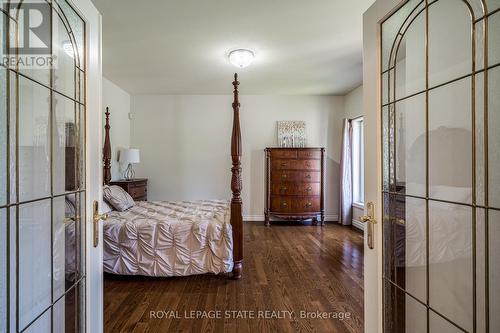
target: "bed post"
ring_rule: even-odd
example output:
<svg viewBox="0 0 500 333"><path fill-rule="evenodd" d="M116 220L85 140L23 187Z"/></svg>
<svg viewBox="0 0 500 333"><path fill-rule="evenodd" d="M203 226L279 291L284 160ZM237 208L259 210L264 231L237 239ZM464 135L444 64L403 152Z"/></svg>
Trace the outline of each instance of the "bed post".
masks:
<svg viewBox="0 0 500 333"><path fill-rule="evenodd" d="M106 111L105 113L106 117L105 122L106 120L105 127L105 134L103 152L103 177L104 185L109 185L109 184L111 180L111 147L109 133L110 128L109 119L109 107L106 107Z"/></svg>
<svg viewBox="0 0 500 333"><path fill-rule="evenodd" d="M231 221L233 236L233 259L234 263L233 274L233 279L240 279L242 274L243 250L243 229L242 206L241 192L242 188L241 171L241 133L239 115L239 109L240 105L238 97L238 87L239 83L237 79L237 74L235 73L233 82L234 92L233 90L234 99L232 104L233 110L233 123L231 143L231 148L232 166L231 170L232 174L231 183L232 196L231 203Z"/></svg>

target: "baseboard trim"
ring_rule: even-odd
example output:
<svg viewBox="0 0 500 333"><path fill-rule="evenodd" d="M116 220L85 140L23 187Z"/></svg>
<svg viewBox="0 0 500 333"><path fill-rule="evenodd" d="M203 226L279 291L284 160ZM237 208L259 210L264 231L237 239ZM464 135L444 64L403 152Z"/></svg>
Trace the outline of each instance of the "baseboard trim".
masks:
<svg viewBox="0 0 500 333"><path fill-rule="evenodd" d="M243 220L246 221L252 222L257 221L264 221L265 218L264 215L243 215ZM325 221L328 222L338 222L338 215L325 215Z"/></svg>
<svg viewBox="0 0 500 333"><path fill-rule="evenodd" d="M359 221L355 219L352 220L352 225L358 229L362 230L363 232L364 230L364 228L365 224L360 221Z"/></svg>

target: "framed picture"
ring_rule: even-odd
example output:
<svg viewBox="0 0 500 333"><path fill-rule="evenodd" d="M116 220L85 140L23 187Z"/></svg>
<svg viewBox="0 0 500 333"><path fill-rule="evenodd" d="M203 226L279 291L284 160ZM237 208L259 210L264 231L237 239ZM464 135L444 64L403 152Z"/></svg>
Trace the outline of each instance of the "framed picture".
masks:
<svg viewBox="0 0 500 333"><path fill-rule="evenodd" d="M306 125L305 121L277 121L277 127L278 147L304 147L307 145L306 138Z"/></svg>

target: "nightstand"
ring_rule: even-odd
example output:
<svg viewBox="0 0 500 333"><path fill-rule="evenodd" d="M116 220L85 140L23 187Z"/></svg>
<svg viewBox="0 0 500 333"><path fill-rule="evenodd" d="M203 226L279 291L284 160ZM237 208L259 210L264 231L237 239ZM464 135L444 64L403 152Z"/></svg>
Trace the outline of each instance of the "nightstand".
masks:
<svg viewBox="0 0 500 333"><path fill-rule="evenodd" d="M126 179L121 180L111 181L109 185L115 185L119 186L125 190L135 201L147 201L147 185L148 179L144 178L136 178L138 179L124 180Z"/></svg>

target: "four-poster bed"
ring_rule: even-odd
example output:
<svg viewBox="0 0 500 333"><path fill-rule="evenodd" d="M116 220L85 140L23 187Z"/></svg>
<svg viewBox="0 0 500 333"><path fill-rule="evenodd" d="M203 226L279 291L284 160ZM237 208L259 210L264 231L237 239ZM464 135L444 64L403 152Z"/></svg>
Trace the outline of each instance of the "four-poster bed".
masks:
<svg viewBox="0 0 500 333"><path fill-rule="evenodd" d="M233 83L233 124L231 140L231 156L232 160L231 177L231 185L232 197L230 201L212 200L169 202L139 202L132 208L119 212L113 211L104 225L104 265L105 271L117 274L165 276L178 276L209 273L227 273L232 271L232 278L241 279L243 252L243 225L241 192L242 188L241 171L241 135L239 115L239 98L237 74L235 74ZM103 174L105 189L108 193L111 179L111 153L109 108L106 108L105 134L103 152ZM183 241L190 244L178 244Z"/></svg>

